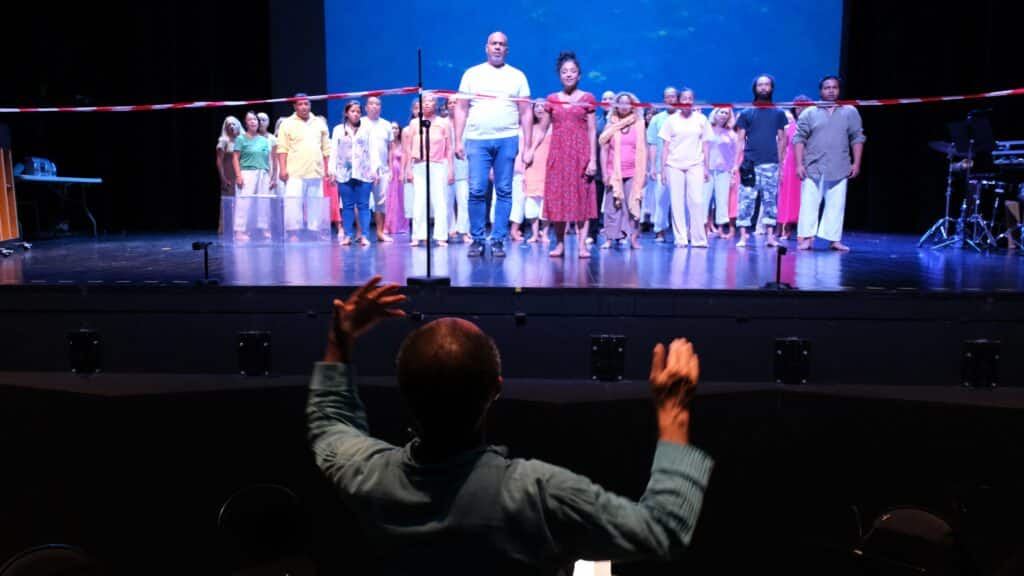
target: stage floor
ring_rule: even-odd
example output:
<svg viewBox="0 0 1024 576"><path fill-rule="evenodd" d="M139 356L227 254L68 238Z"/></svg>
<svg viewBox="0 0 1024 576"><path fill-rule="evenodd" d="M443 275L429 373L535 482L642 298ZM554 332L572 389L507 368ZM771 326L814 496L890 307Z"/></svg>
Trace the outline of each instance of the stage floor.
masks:
<svg viewBox="0 0 1024 576"><path fill-rule="evenodd" d="M348 248L335 243L251 244L223 244L215 234L200 232L156 235L105 236L97 240L79 237L36 242L30 250L17 249L13 255L0 260L0 285L125 284L185 285L203 278L203 252L191 250L193 241L210 241L210 275L226 286L310 286L355 285L378 273L387 280L404 284L408 277L426 274L426 248L408 246L401 236L394 243ZM656 242L647 233L639 250L631 250L625 245L608 250L592 249L590 259L575 258L575 237L570 236L567 253L574 257L551 258L539 244L507 243L505 259L466 257L466 244L456 243L433 251L433 274L448 276L455 287L756 290L775 279L776 250L765 247L761 236L754 247L737 249L733 241L713 240L708 249L680 248ZM789 241L790 252L782 258L782 281L804 291L877 290L895 291L1016 292L1024 290L1024 260L1019 252L1001 250L978 254L970 250L917 248L917 237L850 232L844 240L853 250L848 253L831 252L821 240L811 252L797 252L794 241Z"/></svg>

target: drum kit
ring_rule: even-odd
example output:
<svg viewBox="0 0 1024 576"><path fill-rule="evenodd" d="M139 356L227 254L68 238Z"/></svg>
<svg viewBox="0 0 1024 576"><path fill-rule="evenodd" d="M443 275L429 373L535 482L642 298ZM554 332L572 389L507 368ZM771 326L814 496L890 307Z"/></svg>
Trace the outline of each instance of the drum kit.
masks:
<svg viewBox="0 0 1024 576"><path fill-rule="evenodd" d="M998 234L997 214L1004 203L1011 188L1010 183L1002 179L1000 172L971 173L983 157L1003 154L1013 154L1009 149L1012 142L996 142L991 137L991 131L985 119L984 128L978 129L975 125L975 119L969 117L967 122L949 125L954 137L954 142L936 141L929 142L929 147L945 155L948 163L945 197L945 214L920 238L919 247L929 243L935 249L950 247L969 248L978 251L999 247L1003 240L1007 246L1019 245L1024 228L1019 222ZM950 212L955 174L963 174L966 186L956 218L951 217ZM1024 196L1024 183L1017 192Z"/></svg>

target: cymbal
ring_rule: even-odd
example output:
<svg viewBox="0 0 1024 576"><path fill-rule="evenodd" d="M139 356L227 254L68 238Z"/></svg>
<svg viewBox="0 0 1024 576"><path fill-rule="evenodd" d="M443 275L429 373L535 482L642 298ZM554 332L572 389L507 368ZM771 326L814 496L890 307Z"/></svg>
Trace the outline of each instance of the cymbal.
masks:
<svg viewBox="0 0 1024 576"><path fill-rule="evenodd" d="M931 149L935 150L944 154L944 155L956 157L969 157L969 154L960 153L952 142L936 141L931 141L927 144Z"/></svg>

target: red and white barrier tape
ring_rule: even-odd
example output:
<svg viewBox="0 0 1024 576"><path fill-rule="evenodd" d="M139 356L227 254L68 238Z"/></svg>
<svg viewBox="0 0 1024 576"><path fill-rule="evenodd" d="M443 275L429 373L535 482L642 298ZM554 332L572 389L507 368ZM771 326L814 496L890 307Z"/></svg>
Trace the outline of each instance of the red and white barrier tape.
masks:
<svg viewBox="0 0 1024 576"><path fill-rule="evenodd" d="M300 100L318 101L393 95L410 94L418 92L417 86L391 89L318 95L313 95L298 98L294 97L251 100L229 101L200 101L165 104L115 106L55 107L24 107L0 108L0 113L53 112L125 112L226 107L246 106L290 102Z"/></svg>
<svg viewBox="0 0 1024 576"><path fill-rule="evenodd" d="M869 106L887 106L909 104L986 99L1018 95L1024 95L1024 88L1011 89L964 95L908 98L837 100L834 104L864 107ZM725 107L729 108L774 107L787 108L801 105L803 106L820 104L824 102L775 102L768 104L755 104L750 102L736 103L696 102L689 106L693 108L710 108ZM431 90L435 94L460 99L475 99L506 100L515 102L534 103L544 103L544 99L505 97L483 94L464 93L450 90ZM642 102L631 105L635 108L651 108L655 109L676 108L682 108L686 105ZM610 107L615 105L601 102L596 102L597 107ZM563 104L585 105L581 103L573 103L566 102Z"/></svg>
<svg viewBox="0 0 1024 576"><path fill-rule="evenodd" d="M14 107L0 108L0 113L67 112L123 112L228 107L233 107L290 102L303 99L314 101L410 94L418 93L416 86L391 89L316 95L299 98L291 97L254 100L226 101L200 101L163 104L115 106L55 107ZM988 99L1009 96L1024 95L1024 88L1018 88L964 95L906 98L839 100L837 104L864 107ZM485 99L532 103L542 103L543 99L505 97L483 94L462 93L451 90L429 90L436 95L461 99ZM691 107L698 108L729 107L736 108L745 108L759 106L749 102L735 103L694 102ZM637 108L661 109L682 107L682 105L669 105L662 103L641 103L632 105ZM813 105L817 102L775 102L764 107L792 107L798 105ZM596 102L598 107L610 107L611 104Z"/></svg>

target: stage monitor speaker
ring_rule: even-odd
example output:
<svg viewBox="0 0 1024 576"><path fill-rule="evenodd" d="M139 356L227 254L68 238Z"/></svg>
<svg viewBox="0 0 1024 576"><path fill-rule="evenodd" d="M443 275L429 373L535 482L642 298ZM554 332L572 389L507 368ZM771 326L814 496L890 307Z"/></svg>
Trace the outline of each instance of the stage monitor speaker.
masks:
<svg viewBox="0 0 1024 576"><path fill-rule="evenodd" d="M88 375L102 372L102 347L100 334L94 330L82 329L75 331L68 331L67 336L69 365L72 373L83 375Z"/></svg>
<svg viewBox="0 0 1024 576"><path fill-rule="evenodd" d="M810 341L799 338L792 337L776 339L774 345L774 378L777 384L793 385L808 384L810 375L811 347Z"/></svg>
<svg viewBox="0 0 1024 576"><path fill-rule="evenodd" d="M622 335L591 335L591 379L599 381L620 381L624 379L626 338Z"/></svg>
<svg viewBox="0 0 1024 576"><path fill-rule="evenodd" d="M963 342L962 369L962 375L961 382L963 386L974 388L995 388L999 386L1000 356L1001 341L982 339Z"/></svg>
<svg viewBox="0 0 1024 576"><path fill-rule="evenodd" d="M271 371L271 333L267 331L246 331L238 333L237 345L238 349L238 360L239 372L245 376L268 376Z"/></svg>

